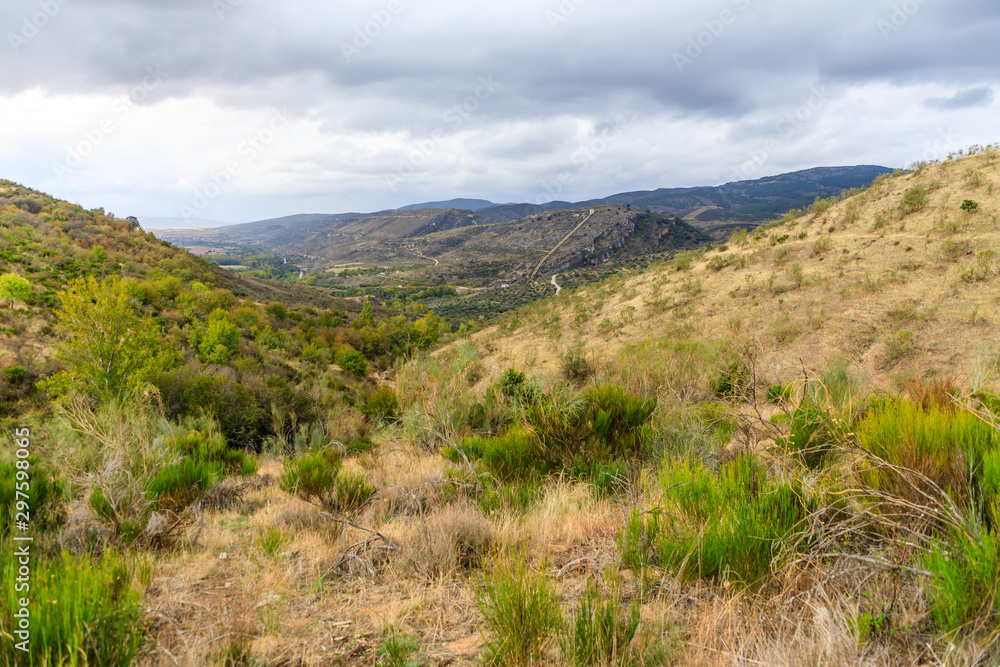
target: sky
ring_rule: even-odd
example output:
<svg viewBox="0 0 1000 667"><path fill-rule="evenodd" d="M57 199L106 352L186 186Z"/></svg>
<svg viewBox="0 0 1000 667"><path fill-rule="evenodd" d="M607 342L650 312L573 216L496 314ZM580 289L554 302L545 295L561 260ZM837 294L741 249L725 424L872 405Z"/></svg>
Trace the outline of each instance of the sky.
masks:
<svg viewBox="0 0 1000 667"><path fill-rule="evenodd" d="M1000 141L1000 4L993 0L715 0L433 0L2 0L0 18L0 176L59 197L124 216L241 222L301 213L367 212L463 196L507 202L579 201L632 190L719 184L819 166L866 164L905 167L920 159L940 159L966 146Z"/></svg>

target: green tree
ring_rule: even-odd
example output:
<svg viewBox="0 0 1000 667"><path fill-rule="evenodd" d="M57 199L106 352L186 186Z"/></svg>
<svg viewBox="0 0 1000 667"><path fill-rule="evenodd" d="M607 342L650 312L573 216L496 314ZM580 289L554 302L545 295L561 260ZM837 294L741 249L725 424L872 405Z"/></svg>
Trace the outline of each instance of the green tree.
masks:
<svg viewBox="0 0 1000 667"><path fill-rule="evenodd" d="M232 321L228 312L221 309L216 309L210 314L207 328L199 346L199 351L204 362L218 364L223 364L236 354L240 338L240 332L238 328Z"/></svg>
<svg viewBox="0 0 1000 667"><path fill-rule="evenodd" d="M372 311L371 300L366 300L364 303L361 314L358 321L358 327L360 328L366 326L374 326L374 317Z"/></svg>
<svg viewBox="0 0 1000 667"><path fill-rule="evenodd" d="M171 354L162 344L157 326L151 319L135 311L130 303L127 286L118 277L110 276L100 281L92 276L70 282L66 290L59 293L61 307L56 313L58 320L56 329L62 340L57 345L57 357L69 365L71 371L62 377L102 401L127 399L150 387L151 378L166 366Z"/></svg>
<svg viewBox="0 0 1000 667"><path fill-rule="evenodd" d="M29 281L18 274L14 273L8 273L0 276L0 299L7 300L12 309L14 300L24 300L31 294L31 285Z"/></svg>

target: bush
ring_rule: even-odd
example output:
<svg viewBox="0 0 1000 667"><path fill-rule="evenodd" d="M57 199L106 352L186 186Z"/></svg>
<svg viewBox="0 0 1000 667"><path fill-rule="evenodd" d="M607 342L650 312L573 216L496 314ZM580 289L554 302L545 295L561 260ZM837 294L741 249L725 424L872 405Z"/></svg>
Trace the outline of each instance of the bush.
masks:
<svg viewBox="0 0 1000 667"><path fill-rule="evenodd" d="M24 499L17 496L17 491L27 492L27 512L30 517L33 527L43 530L47 530L57 525L62 520L62 502L66 497L68 486L64 479L40 464L40 459L36 454L26 459L29 468L22 472L13 461L0 461L0 539L6 540L14 522L18 501Z"/></svg>
<svg viewBox="0 0 1000 667"><path fill-rule="evenodd" d="M743 398L753 389L753 373L747 364L741 360L734 360L718 371L714 377L710 379L710 391L719 398Z"/></svg>
<svg viewBox="0 0 1000 667"><path fill-rule="evenodd" d="M957 631L967 626L996 627L1000 606L1000 540L997 533L984 533L976 539L962 532L953 538L950 545L940 544L924 561L924 567L939 576L932 579L928 588L931 611L939 628L948 632Z"/></svg>
<svg viewBox="0 0 1000 667"><path fill-rule="evenodd" d="M399 402L395 391L389 387L381 387L369 394L365 402L364 407L362 411L366 418L375 422L394 422L398 419L399 409Z"/></svg>
<svg viewBox="0 0 1000 667"><path fill-rule="evenodd" d="M589 421L597 449L592 453L595 458L619 458L645 455L645 446L651 435L647 424L656 408L657 400L630 394L613 385L602 385L589 391L587 396L589 407Z"/></svg>
<svg viewBox="0 0 1000 667"><path fill-rule="evenodd" d="M369 372L368 362L362 354L352 349L346 349L338 353L336 359L337 365L345 372L360 378L364 378L368 376Z"/></svg>
<svg viewBox="0 0 1000 667"><path fill-rule="evenodd" d="M375 493L374 487L369 484L363 474L342 471L337 478L336 509L344 513L352 513L363 506Z"/></svg>
<svg viewBox="0 0 1000 667"><path fill-rule="evenodd" d="M774 561L788 541L802 529L812 505L804 499L798 482L769 478L764 467L753 456L742 456L723 466L717 474L683 461L667 465L661 473L660 481L664 496L665 510L645 516L634 512L620 538L624 563L638 571L651 564L662 564L676 569L681 578L729 579L754 588L766 577L772 574Z"/></svg>
<svg viewBox="0 0 1000 667"><path fill-rule="evenodd" d="M567 351L560 355L560 363L563 374L570 381L579 383L584 381L592 374L593 369L589 360L583 350L576 348Z"/></svg>
<svg viewBox="0 0 1000 667"><path fill-rule="evenodd" d="M492 567L487 568L482 585L475 590L475 599L490 634L485 637L484 659L486 664L495 665L525 666L537 664L562 624L559 597L549 579L542 575L530 572L525 561L501 557Z"/></svg>
<svg viewBox="0 0 1000 667"><path fill-rule="evenodd" d="M979 209L979 204L973 200L965 199L961 205L961 210L966 212L970 214L974 214Z"/></svg>
<svg viewBox="0 0 1000 667"><path fill-rule="evenodd" d="M628 609L624 608L618 590L612 590L610 598L605 599L596 584L588 583L587 589L571 622L566 626L561 643L562 652L569 665L584 667L594 665L621 666L639 664L640 656L631 646L640 622L640 611L638 602L634 602Z"/></svg>
<svg viewBox="0 0 1000 667"><path fill-rule="evenodd" d="M836 424L827 411L806 399L792 412L789 436L785 437L780 436L775 439L776 444L791 453L811 469L816 469L823 465L832 448L839 440Z"/></svg>
<svg viewBox="0 0 1000 667"><path fill-rule="evenodd" d="M31 621L31 652L28 657L13 647L19 639L12 635L14 628L9 626L24 594L16 592L11 584L16 578L17 562L12 553L5 548L0 558L0 579L6 582L0 595L0 666L27 665L93 665L126 667L132 664L143 643L145 627L141 593L132 588L132 569L126 558L111 550L95 561L77 557L65 552L59 558L34 560L30 597L35 604L46 606L43 612L33 611Z"/></svg>
<svg viewBox="0 0 1000 667"><path fill-rule="evenodd" d="M919 186L914 186L906 192L901 202L900 207L901 211L905 214L913 213L921 210L926 207L929 202L926 188Z"/></svg>
<svg viewBox="0 0 1000 667"><path fill-rule="evenodd" d="M982 481L984 455L1000 446L1000 433L971 413L934 406L924 407L904 399L890 399L877 404L858 424L856 430L860 443L874 455L892 465L919 473L960 503L967 504L970 499L970 482L976 486ZM922 480L882 466L871 465L861 470L862 479L875 489L888 492L921 505L926 502L926 494L934 494L933 488Z"/></svg>
<svg viewBox="0 0 1000 667"><path fill-rule="evenodd" d="M316 501L327 505L336 491L337 478L342 464L341 457L331 449L324 449L317 452L286 461L283 473L279 480L279 487L287 493L298 496L309 502Z"/></svg>
<svg viewBox="0 0 1000 667"><path fill-rule="evenodd" d="M156 509L173 511L177 512L191 504L211 488L219 474L219 465L190 458L186 458L178 464L164 468L151 480L148 491L149 498L154 501ZM94 490L91 499L91 506L103 519L106 512L102 504L103 498L99 488Z"/></svg>

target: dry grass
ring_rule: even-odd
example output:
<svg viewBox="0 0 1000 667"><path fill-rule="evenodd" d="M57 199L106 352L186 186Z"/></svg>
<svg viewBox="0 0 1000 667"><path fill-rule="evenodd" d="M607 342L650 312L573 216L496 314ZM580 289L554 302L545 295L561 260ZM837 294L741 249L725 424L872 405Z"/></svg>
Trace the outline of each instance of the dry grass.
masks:
<svg viewBox="0 0 1000 667"><path fill-rule="evenodd" d="M888 387L897 371L909 369L949 374L962 384L971 377L977 346L1000 347L1000 329L976 326L969 314L1000 297L1000 280L994 268L985 280L963 281L978 265L980 252L1000 249L1000 230L994 218L1000 214L1000 192L972 184L964 174L974 168L982 184L1000 181L996 150L889 179L820 213L810 213L785 225L752 234L746 246L730 245L729 255L742 259L717 272L707 265L715 253L693 260L690 270L678 274L672 266L645 272L610 290L598 285L552 299L561 334L554 338L525 318L517 330L500 337L495 329L487 329L473 337L483 344L487 381L512 365L550 381L559 377L559 351L580 343L599 367L648 337L664 334L704 340L730 339L734 314L739 318L741 334L766 346L775 365L794 373L801 367L821 368L842 357L864 363L877 383ZM888 311L910 299L935 316L907 324L915 340L948 342L916 349L895 368L886 368L881 362L881 342L898 331ZM928 191L928 206L903 216L898 208L907 190L920 185ZM572 304L600 298L603 316L580 320ZM947 240L973 253L942 262L941 248ZM599 329L604 316L621 324L610 336ZM958 208L965 198L981 204L971 217ZM809 311L825 313L823 320L800 326ZM783 290L767 289L771 275L784 286ZM790 238L772 247L771 240L787 234ZM790 313L788 324L781 324L785 312ZM689 288L697 282L697 294Z"/></svg>

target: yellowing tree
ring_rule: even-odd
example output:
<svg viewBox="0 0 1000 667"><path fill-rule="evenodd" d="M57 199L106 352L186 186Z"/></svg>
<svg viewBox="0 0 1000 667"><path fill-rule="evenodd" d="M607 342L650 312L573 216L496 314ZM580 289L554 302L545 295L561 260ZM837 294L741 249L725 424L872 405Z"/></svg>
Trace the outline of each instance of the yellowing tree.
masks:
<svg viewBox="0 0 1000 667"><path fill-rule="evenodd" d="M150 386L150 379L164 367L169 357L169 352L162 343L155 323L134 310L129 301L128 289L117 276L108 277L101 281L91 276L73 281L66 290L59 293L61 307L57 313L57 330L62 340L57 346L57 357L68 364L70 368L67 379L77 388L95 396L102 401L128 399Z"/></svg>
<svg viewBox="0 0 1000 667"><path fill-rule="evenodd" d="M0 274L0 300L4 300L8 301L11 308L13 307L13 300L25 300L31 294L31 286L30 282L21 276L15 273Z"/></svg>

